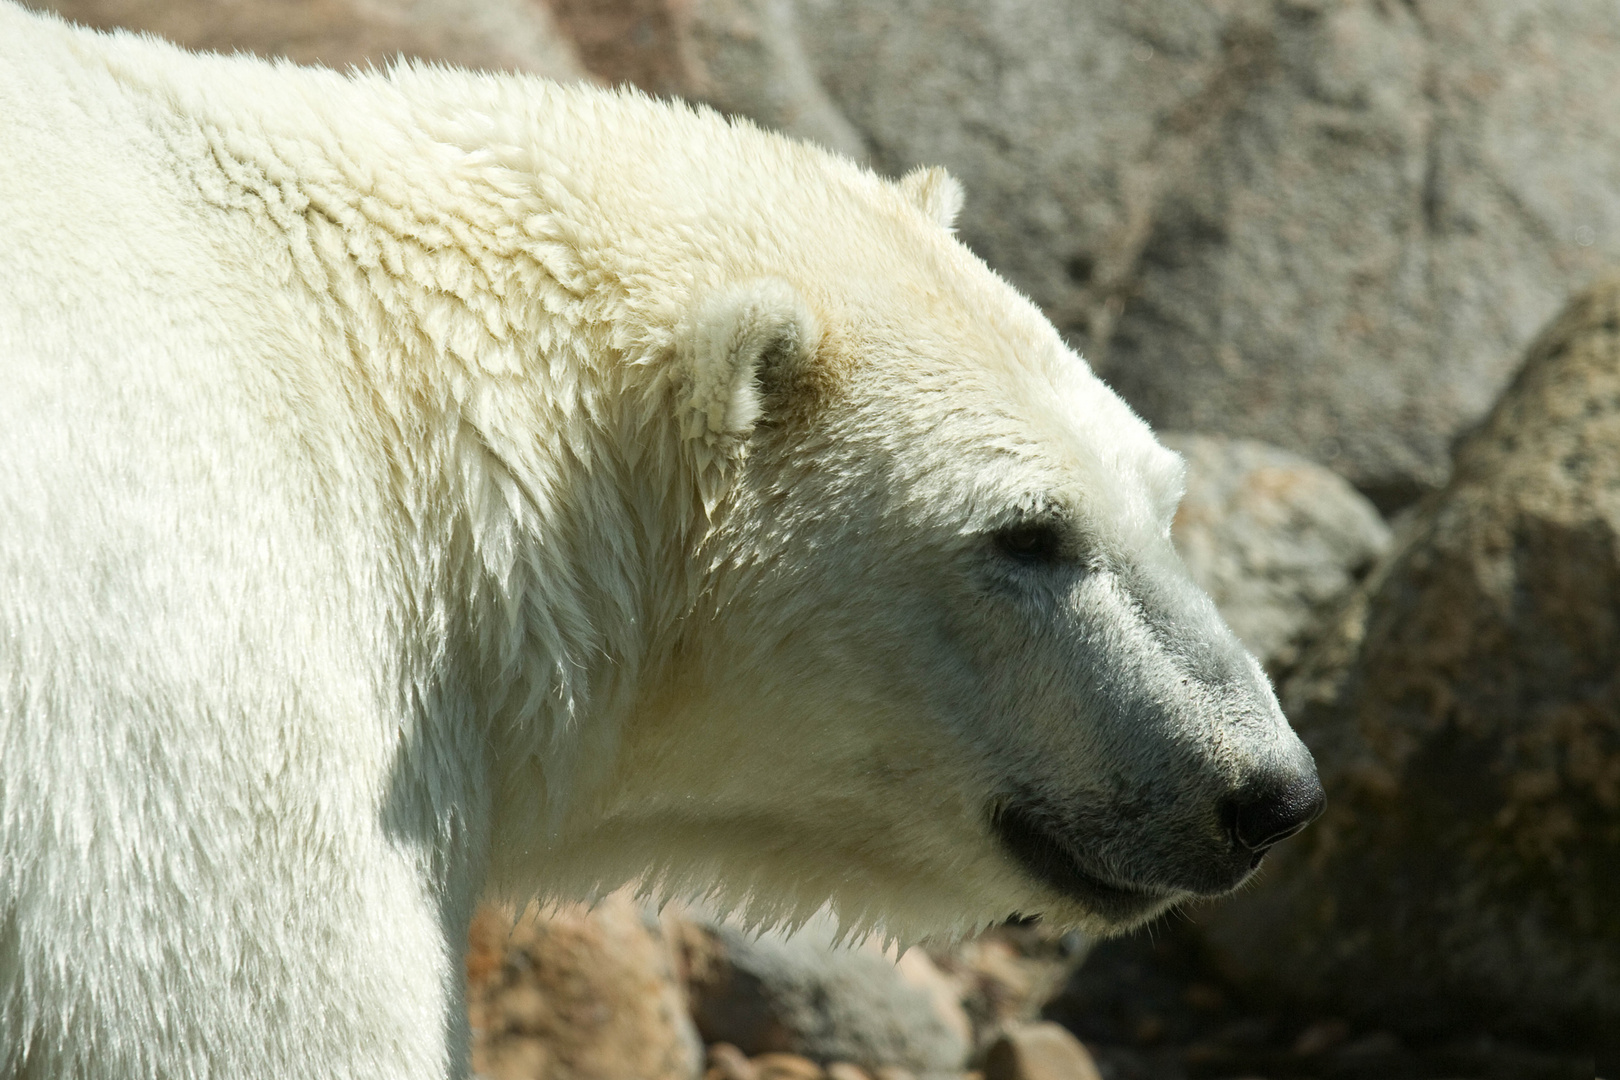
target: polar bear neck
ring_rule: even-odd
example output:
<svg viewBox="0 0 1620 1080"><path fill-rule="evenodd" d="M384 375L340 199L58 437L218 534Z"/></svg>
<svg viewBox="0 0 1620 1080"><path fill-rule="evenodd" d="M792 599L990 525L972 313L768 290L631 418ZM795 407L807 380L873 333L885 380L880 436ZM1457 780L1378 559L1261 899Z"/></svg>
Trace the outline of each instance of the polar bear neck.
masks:
<svg viewBox="0 0 1620 1080"><path fill-rule="evenodd" d="M368 413L364 421L386 454L418 548L435 560L413 605L425 611L444 607L442 593L471 595L469 609L442 614L470 659L463 681L483 684L495 737L518 743L498 756L513 762L545 761L545 772L590 783L583 761L611 762L615 715L632 707L637 674L671 646L667 635L690 601L681 554L705 519L701 496L680 455L674 417L666 407L673 328L695 273L660 249L667 266L656 270L602 210L583 171L560 163L570 111L593 106L589 98L534 80L495 80L453 72L410 70L352 76L230 58L192 56L156 42L124 37L99 39L108 68L134 99L143 123L170 148L201 214L248 245L281 295L293 298L289 316L312 324L322 356L288 358L288 364L335 366ZM526 774L508 782L544 784L553 829L570 793ZM681 248L696 257L704 238L688 235ZM421 651L456 651L456 643L429 643ZM497 113L523 132L494 128ZM656 106L626 98L630 110Z"/></svg>

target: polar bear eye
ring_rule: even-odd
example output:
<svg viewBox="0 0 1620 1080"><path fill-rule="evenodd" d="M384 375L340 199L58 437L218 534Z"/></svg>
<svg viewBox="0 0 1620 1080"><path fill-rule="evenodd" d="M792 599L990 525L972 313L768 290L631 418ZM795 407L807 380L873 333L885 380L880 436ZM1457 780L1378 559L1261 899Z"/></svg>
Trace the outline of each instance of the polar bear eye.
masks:
<svg viewBox="0 0 1620 1080"><path fill-rule="evenodd" d="M1037 520L1020 522L997 530L991 534L991 542L997 553L1010 560L1030 565L1050 564L1059 560L1063 547L1063 536L1057 522Z"/></svg>

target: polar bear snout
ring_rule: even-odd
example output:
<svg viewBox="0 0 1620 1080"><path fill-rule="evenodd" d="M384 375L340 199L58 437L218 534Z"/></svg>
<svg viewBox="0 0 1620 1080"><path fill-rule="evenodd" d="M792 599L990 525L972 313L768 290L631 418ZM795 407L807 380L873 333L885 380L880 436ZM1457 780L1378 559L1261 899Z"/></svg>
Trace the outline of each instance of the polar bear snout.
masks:
<svg viewBox="0 0 1620 1080"><path fill-rule="evenodd" d="M1215 897L1238 887L1255 871L1270 848L1301 831L1322 812L1326 799L1309 755L1287 766L1274 764L1232 787L1198 785L1167 801L1163 790L1147 789L1133 798L1096 792L1072 800L1042 796L1027 788L995 803L989 821L998 845L1031 877L1118 928L1134 925L1176 903L1196 897Z"/></svg>

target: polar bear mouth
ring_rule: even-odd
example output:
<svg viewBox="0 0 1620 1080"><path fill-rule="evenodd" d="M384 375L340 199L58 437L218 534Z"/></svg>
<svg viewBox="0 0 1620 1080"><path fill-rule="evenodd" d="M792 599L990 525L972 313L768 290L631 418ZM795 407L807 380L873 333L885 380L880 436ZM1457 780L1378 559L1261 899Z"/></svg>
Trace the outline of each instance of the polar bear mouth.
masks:
<svg viewBox="0 0 1620 1080"><path fill-rule="evenodd" d="M1050 815L1030 804L1011 802L998 808L992 815L992 826L1001 845L1028 874L1064 896L1080 902L1106 919L1125 922L1139 920L1174 901L1176 896L1141 886L1120 882L1104 877L1087 866L1082 857L1059 833Z"/></svg>

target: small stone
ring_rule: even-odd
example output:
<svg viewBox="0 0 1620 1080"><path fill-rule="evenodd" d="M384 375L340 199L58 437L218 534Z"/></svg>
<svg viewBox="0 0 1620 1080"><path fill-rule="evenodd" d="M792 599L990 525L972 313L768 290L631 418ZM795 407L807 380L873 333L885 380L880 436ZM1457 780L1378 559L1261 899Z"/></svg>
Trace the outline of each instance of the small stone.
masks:
<svg viewBox="0 0 1620 1080"><path fill-rule="evenodd" d="M708 1065L704 1080L760 1080L758 1067L738 1048L728 1043L721 1042L711 1045L708 1049Z"/></svg>
<svg viewBox="0 0 1620 1080"><path fill-rule="evenodd" d="M1059 992L1087 954L1090 946L1077 935L1060 933L1038 923L1019 925L1003 925L949 948L934 951L935 964L956 987L958 999L978 1032L994 1032L1040 1019L1042 1006Z"/></svg>
<svg viewBox="0 0 1620 1080"><path fill-rule="evenodd" d="M1227 1006L1226 997L1219 988L1206 983L1192 983L1183 991L1182 1000L1188 1005L1201 1012L1218 1013Z"/></svg>
<svg viewBox="0 0 1620 1080"><path fill-rule="evenodd" d="M914 1074L908 1070L897 1066L881 1066L874 1071L874 1080L915 1080Z"/></svg>
<svg viewBox="0 0 1620 1080"><path fill-rule="evenodd" d="M1103 1080L1088 1050L1073 1035L1053 1022L1040 1022L1007 1031L991 1045L985 1059L984 1080Z"/></svg>
<svg viewBox="0 0 1620 1080"><path fill-rule="evenodd" d="M868 1073L856 1065L846 1062L835 1062L828 1065L824 1071L826 1080L872 1080Z"/></svg>
<svg viewBox="0 0 1620 1080"><path fill-rule="evenodd" d="M775 1052L758 1055L752 1062L756 1069L759 1080L823 1080L823 1072L820 1066L808 1059L795 1054Z"/></svg>
<svg viewBox="0 0 1620 1080"><path fill-rule="evenodd" d="M1341 1020L1328 1020L1313 1023L1306 1027L1297 1037L1293 1046L1293 1053L1299 1056L1313 1056L1323 1053L1336 1047L1345 1041L1349 1034L1349 1027Z"/></svg>

